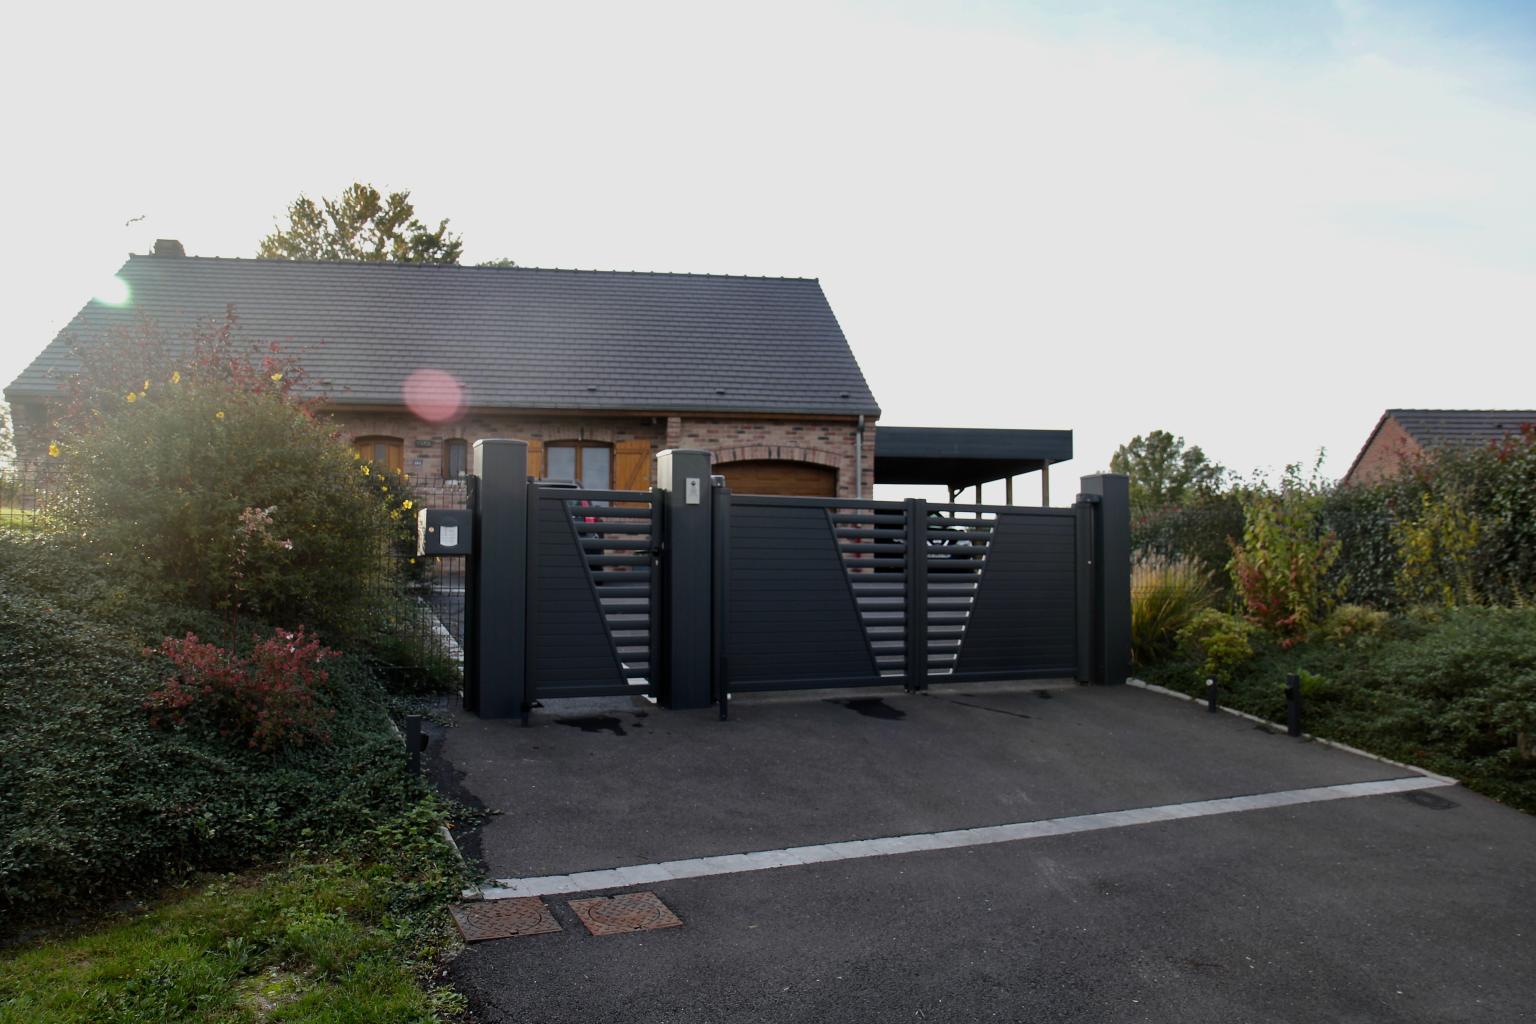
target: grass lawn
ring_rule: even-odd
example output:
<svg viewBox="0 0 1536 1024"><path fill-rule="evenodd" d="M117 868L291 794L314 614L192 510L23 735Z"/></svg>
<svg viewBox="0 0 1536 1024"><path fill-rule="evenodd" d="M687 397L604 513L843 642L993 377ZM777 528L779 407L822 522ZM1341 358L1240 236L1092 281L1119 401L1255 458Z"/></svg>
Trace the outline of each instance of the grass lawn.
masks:
<svg viewBox="0 0 1536 1024"><path fill-rule="evenodd" d="M147 911L114 916L66 936L44 937L0 952L0 1024L128 1024L132 1022L324 1022L328 1024L411 1024L455 1019L462 1009L461 996L431 983L434 966L457 941L445 908L463 882L455 858L435 837L437 815L424 808L366 838L356 849L387 850L384 861L347 853L309 857L263 871L215 878L162 895Z"/></svg>
<svg viewBox="0 0 1536 1024"><path fill-rule="evenodd" d="M0 503L0 529L6 529L21 532L34 532L38 530L37 511Z"/></svg>

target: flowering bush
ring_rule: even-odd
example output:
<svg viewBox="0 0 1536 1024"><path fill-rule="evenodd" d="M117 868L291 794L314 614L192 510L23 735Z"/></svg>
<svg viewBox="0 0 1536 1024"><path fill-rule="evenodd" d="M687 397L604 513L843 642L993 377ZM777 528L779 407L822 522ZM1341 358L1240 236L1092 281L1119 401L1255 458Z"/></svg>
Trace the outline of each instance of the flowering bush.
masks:
<svg viewBox="0 0 1536 1024"><path fill-rule="evenodd" d="M172 602L275 622L306 622L329 634L357 635L371 614L369 582L390 574L387 538L400 521L360 472L352 452L299 396L302 370L273 346L244 351L235 343L232 317L220 327L178 345L164 343L152 330L111 339L81 354L82 370L71 383L58 439L67 485L50 506L51 521L79 538L113 569L136 577L146 593Z"/></svg>
<svg viewBox="0 0 1536 1024"><path fill-rule="evenodd" d="M301 628L295 632L279 629L244 656L204 641L191 632L181 639L166 637L157 652L169 659L175 671L145 700L153 724L168 722L179 726L194 718L217 730L221 736L232 737L265 752L284 745L300 745L311 740L329 740L323 723L333 714L317 698L329 678L321 663L338 655Z"/></svg>

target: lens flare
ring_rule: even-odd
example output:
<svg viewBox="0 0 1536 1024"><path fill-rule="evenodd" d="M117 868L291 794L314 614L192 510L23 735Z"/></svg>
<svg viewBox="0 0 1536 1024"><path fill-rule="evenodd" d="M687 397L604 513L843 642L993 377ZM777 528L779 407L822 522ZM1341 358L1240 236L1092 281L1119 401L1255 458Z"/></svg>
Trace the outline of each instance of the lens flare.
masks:
<svg viewBox="0 0 1536 1024"><path fill-rule="evenodd" d="M423 368L412 372L402 384L402 396L406 405L414 415L429 423L443 423L455 418L465 409L465 392L463 386L452 374L437 369Z"/></svg>
<svg viewBox="0 0 1536 1024"><path fill-rule="evenodd" d="M116 307L128 304L131 300L132 295L130 286L121 278L114 275L106 280L93 296L96 301L101 304Z"/></svg>

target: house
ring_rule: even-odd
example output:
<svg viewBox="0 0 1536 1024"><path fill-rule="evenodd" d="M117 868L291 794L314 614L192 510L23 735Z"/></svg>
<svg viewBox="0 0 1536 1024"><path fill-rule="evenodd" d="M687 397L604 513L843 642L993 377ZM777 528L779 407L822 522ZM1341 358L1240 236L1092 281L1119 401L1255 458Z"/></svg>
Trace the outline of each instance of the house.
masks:
<svg viewBox="0 0 1536 1024"><path fill-rule="evenodd" d="M1389 409L1381 417L1343 479L1344 484L1370 484L1396 475L1404 464L1439 448L1491 444L1520 431L1524 425L1536 425L1536 410L1439 410Z"/></svg>
<svg viewBox="0 0 1536 1024"><path fill-rule="evenodd" d="M602 489L645 489L653 484L653 453L664 448L705 448L733 491L843 497L871 496L878 475L876 425L881 412L819 283L815 279L347 262L315 262L191 257L177 241L161 240L150 255L132 255L117 274L129 296L120 306L92 300L7 389L24 454L46 446L49 405L75 366L71 350L149 317L170 337L182 336L235 310L242 336L298 355L324 410L363 455L420 479L455 479L469 469L470 444L482 437L527 439L533 474ZM970 486L1010 476L1071 458L1071 431L987 431L986 450L966 459L962 435L935 449L920 436L899 439L922 449L900 463L902 480Z"/></svg>

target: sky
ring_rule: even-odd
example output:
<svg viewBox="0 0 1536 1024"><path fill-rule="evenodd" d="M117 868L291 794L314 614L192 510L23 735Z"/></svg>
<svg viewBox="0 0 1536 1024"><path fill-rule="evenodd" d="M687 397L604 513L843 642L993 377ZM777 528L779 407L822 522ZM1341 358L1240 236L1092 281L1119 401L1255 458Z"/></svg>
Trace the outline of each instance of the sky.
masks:
<svg viewBox="0 0 1536 1024"><path fill-rule="evenodd" d="M11 380L125 260L160 237L180 238L192 255L248 256L296 195L333 195L357 179L411 192L423 220L448 217L465 242L465 263L508 256L523 265L818 277L890 424L1073 429L1077 458L1052 472L1052 501L1070 503L1078 475L1105 469L1117 444L1155 429L1169 429L1243 475L1326 454L1325 473L1341 476L1386 407L1536 409L1536 3L1465 0L1203 0L734 4L447 4L29 4L9 13L0 46L0 184L12 202L10 240L0 253L0 379Z"/></svg>

